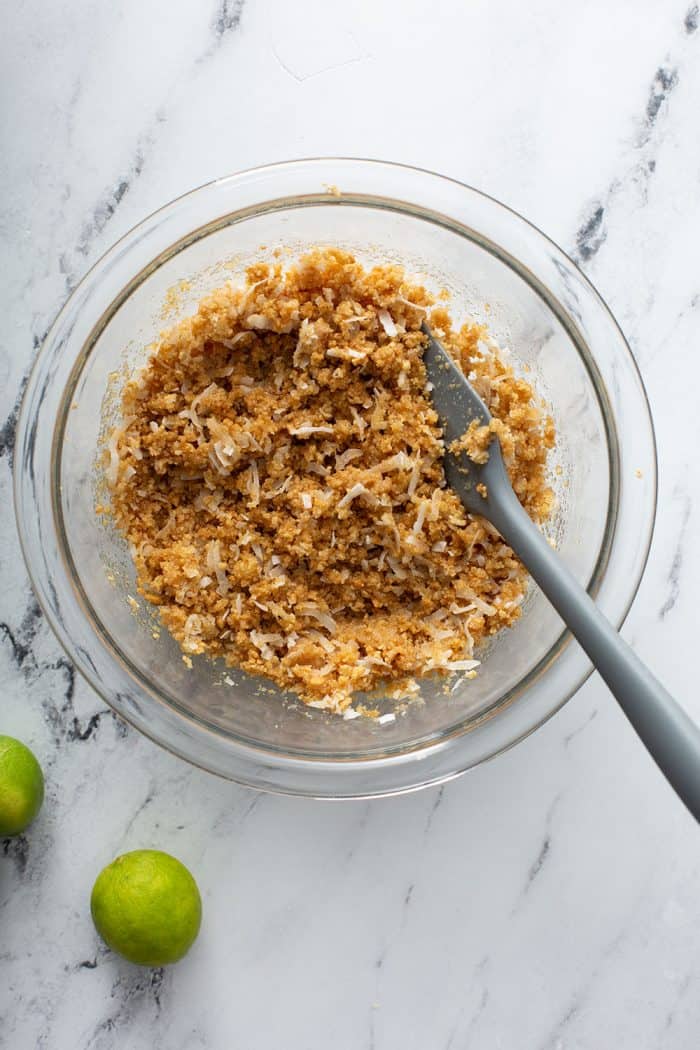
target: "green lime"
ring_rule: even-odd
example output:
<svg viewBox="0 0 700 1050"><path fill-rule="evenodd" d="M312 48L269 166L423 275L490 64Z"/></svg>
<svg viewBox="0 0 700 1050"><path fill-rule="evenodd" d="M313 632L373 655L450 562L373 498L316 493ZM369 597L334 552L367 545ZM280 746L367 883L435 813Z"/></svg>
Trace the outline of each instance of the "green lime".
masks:
<svg viewBox="0 0 700 1050"><path fill-rule="evenodd" d="M156 967L176 962L185 955L196 938L200 927L202 906L197 884L187 868L179 861L167 853L155 850L137 850L119 856L100 873L94 885L91 897L91 912L97 931L109 947L135 964Z"/></svg>
<svg viewBox="0 0 700 1050"><path fill-rule="evenodd" d="M41 768L34 755L23 743L11 737L0 735L0 837L14 836L23 832L39 813L44 797L44 780Z"/></svg>

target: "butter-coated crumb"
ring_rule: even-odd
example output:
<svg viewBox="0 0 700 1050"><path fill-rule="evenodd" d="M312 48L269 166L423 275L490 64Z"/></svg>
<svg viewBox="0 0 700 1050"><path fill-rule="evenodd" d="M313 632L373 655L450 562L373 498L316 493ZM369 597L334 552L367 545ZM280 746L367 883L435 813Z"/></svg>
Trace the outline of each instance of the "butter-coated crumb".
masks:
<svg viewBox="0 0 700 1050"><path fill-rule="evenodd" d="M339 712L350 708L353 692L381 687L400 698L416 695L416 679L430 673L473 672L475 645L517 619L527 582L526 571L492 526L467 512L444 480L441 430L426 385L421 324L425 317L472 381L492 412L517 494L535 521L547 516L553 499L545 481L546 452L554 442L554 427L535 403L532 387L503 362L484 328L471 323L454 330L446 308L394 264L366 270L348 252L318 249L285 268L280 262L249 267L244 288L226 285L202 299L196 312L162 335L145 367L123 388L121 425L112 432L105 458L115 522L132 546L140 594L158 608L162 622L181 645L187 666L193 654L205 654L296 691L307 704Z"/></svg>

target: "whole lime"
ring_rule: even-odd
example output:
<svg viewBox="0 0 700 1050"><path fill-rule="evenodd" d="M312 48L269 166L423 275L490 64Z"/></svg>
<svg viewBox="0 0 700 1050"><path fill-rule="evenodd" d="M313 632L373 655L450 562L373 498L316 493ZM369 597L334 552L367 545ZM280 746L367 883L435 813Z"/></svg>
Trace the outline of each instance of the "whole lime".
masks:
<svg viewBox="0 0 700 1050"><path fill-rule="evenodd" d="M22 833L38 814L44 798L44 779L40 765L31 750L18 740L7 736L0 736L0 837L12 836Z"/></svg>
<svg viewBox="0 0 700 1050"><path fill-rule="evenodd" d="M119 856L100 873L94 885L91 897L91 912L97 931L109 947L133 963L144 966L157 967L176 962L185 955L196 938L200 927L202 910L201 899L196 882L186 867L172 855L156 850L137 850Z"/></svg>

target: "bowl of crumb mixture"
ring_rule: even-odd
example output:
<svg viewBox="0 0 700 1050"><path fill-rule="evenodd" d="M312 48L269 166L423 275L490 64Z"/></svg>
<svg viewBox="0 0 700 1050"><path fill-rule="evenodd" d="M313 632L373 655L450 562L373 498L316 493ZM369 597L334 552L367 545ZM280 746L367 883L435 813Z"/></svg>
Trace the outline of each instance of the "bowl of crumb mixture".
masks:
<svg viewBox="0 0 700 1050"><path fill-rule="evenodd" d="M39 601L70 659L114 710L152 739L201 768L260 789L329 798L390 794L444 781L516 744L559 709L591 672L590 664L493 526L467 512L444 480L441 432L422 358L426 321L489 405L516 493L528 512L613 623L621 624L637 591L651 542L656 502L655 442L647 400L632 354L606 305L571 260L544 235L507 207L467 186L425 171L377 161L316 158L268 166L217 180L163 207L124 237L89 271L55 321L30 376L19 420L15 458L15 496L21 543Z"/></svg>

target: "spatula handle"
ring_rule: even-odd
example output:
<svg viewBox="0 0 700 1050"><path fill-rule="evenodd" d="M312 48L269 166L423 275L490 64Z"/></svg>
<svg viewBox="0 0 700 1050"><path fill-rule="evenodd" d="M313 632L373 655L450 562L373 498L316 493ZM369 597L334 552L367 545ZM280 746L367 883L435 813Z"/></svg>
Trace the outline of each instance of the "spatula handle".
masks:
<svg viewBox="0 0 700 1050"><path fill-rule="evenodd" d="M700 821L700 730L609 623L553 550L522 508L510 485L489 486L488 516L504 538L524 563L530 573L588 655L617 700L649 752L674 789L696 819Z"/></svg>

